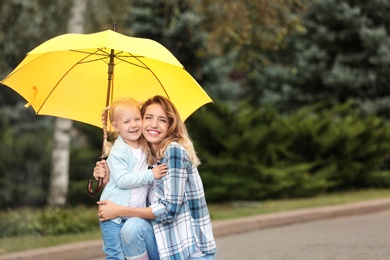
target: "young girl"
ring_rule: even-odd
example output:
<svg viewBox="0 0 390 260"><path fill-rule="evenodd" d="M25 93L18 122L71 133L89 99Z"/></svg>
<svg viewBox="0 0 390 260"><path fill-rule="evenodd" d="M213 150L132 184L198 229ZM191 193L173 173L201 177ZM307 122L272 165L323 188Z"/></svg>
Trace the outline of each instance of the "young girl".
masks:
<svg viewBox="0 0 390 260"><path fill-rule="evenodd" d="M166 169L166 165L160 165L152 170L148 170L146 159L146 155L143 150L143 144L141 131L142 125L142 119L140 109L140 105L136 100L129 98L121 98L113 102L108 110L111 123L118 136L109 152L107 162L111 171L110 179L103 191L101 196L101 200L110 200L120 205L127 207L145 207L148 188L148 184L165 175ZM100 222L103 240L103 248L106 255L106 259L125 259L121 244L120 231L127 218L119 217L111 220ZM103 124L107 123L103 119Z"/></svg>
<svg viewBox="0 0 390 260"><path fill-rule="evenodd" d="M157 165L157 162L166 163L168 167L167 175L158 180L154 180L154 185L149 194L151 205L147 207L130 208L115 204L107 200L98 202L99 206L99 216L101 220L111 219L120 216L133 217L122 227L122 242L127 238L128 243L122 243L125 253L134 251L134 244L144 242L144 254L132 255L132 259L144 259L150 243L145 237L146 231L151 230L151 224L141 219L151 219L152 224L158 248L160 260L171 259L215 259L216 245L213 235L211 221L206 201L202 182L197 167L200 163L186 129L176 109L168 99L161 96L155 96L144 103L142 107L143 124L142 129L143 135L148 142L150 147L148 158L149 165ZM106 168L104 162L99 162L94 170L94 177L107 177L111 170L110 165Z"/></svg>

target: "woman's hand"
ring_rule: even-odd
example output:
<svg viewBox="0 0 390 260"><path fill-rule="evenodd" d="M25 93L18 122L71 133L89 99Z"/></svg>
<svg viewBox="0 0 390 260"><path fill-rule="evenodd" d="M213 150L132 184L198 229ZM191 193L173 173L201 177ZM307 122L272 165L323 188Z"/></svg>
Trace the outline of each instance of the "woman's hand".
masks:
<svg viewBox="0 0 390 260"><path fill-rule="evenodd" d="M103 178L103 185L105 185L108 183L110 176L110 172L107 164L105 160L101 160L101 161L96 162L96 167L95 165L93 175L96 180L100 179L98 178Z"/></svg>
<svg viewBox="0 0 390 260"><path fill-rule="evenodd" d="M105 201L98 201L97 204L99 205L98 208L98 216L100 221L104 221L112 219L119 217L119 213L121 206L113 202L108 200L103 200Z"/></svg>

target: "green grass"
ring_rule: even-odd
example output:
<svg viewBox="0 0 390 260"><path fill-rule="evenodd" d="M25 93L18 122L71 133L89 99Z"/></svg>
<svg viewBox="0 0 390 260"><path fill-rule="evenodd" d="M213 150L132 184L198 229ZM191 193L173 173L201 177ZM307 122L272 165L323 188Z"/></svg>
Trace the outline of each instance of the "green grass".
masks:
<svg viewBox="0 0 390 260"><path fill-rule="evenodd" d="M370 190L330 194L319 196L312 198L294 199L276 200L272 200L261 202L239 202L219 204L209 204L210 213L213 221L236 218L261 214L267 214L286 211L325 206L338 205L377 199L390 198L390 189L388 190ZM78 234L74 234L42 236L34 236L30 235L7 238L0 239L0 254L22 251L30 249L46 247L81 241L100 239L101 235L98 225L96 225L96 230L86 232ZM84 215L96 215L96 207L85 208L82 210L89 211ZM7 213L1 212L2 217Z"/></svg>

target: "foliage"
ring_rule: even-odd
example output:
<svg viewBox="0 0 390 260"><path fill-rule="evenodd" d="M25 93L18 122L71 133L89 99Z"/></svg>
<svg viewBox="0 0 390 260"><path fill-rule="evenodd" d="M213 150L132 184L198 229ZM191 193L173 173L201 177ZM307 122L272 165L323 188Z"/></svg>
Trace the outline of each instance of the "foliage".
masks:
<svg viewBox="0 0 390 260"><path fill-rule="evenodd" d="M18 0L1 0L0 2L2 7L0 25L0 47L2 51L0 55L0 70L4 73L10 72L24 57L26 53L44 41L66 31L66 23L70 6L69 1L59 1L37 0L22 1ZM56 22L52 22L55 18ZM0 76L6 76L4 74Z"/></svg>
<svg viewBox="0 0 390 260"><path fill-rule="evenodd" d="M236 100L239 92L237 84L230 82L228 76L234 65L234 61L232 55L220 56L208 52L207 40L208 32L201 29L206 20L202 12L197 9L195 4L192 0L178 1L162 0L156 1L134 0L134 5L126 22L134 36L148 38L158 41L171 51L184 67L200 84L207 92L210 96L228 101Z"/></svg>
<svg viewBox="0 0 390 260"><path fill-rule="evenodd" d="M78 206L70 208L25 208L17 210L8 210L0 212L0 228L2 231L0 238L0 254L7 253L10 248L16 251L20 251L37 247L45 247L60 243L66 237L71 238L62 243L69 243L82 240L99 239L100 233L97 216L97 206L91 207ZM229 203L208 204L210 213L213 221L228 219L233 219L256 215L310 208L324 206L338 205L385 198L390 197L390 191L387 189L375 189L326 194L322 194L311 198L269 200L260 202L246 201L236 201ZM30 240L34 238L34 242Z"/></svg>
<svg viewBox="0 0 390 260"><path fill-rule="evenodd" d="M286 47L275 55L276 59L268 65L263 67L259 66L249 81L250 85L259 82L266 90L263 101L275 103L287 111L303 106L326 100L332 104L342 103L351 100L356 100L363 111L389 117L389 109L390 91L387 86L390 79L389 68L390 62L390 20L385 10L389 10L390 2L378 0L368 1L361 0L355 1L345 0L341 1L331 0L314 0L302 17L302 23L304 30L296 31L286 38Z"/></svg>
<svg viewBox="0 0 390 260"><path fill-rule="evenodd" d="M0 139L2 144L0 147L0 155L3 159L3 162L0 166L0 208L28 206L36 206L45 205L47 193L50 173L53 129L53 118L44 116L35 116L31 109L25 109L21 103L15 106L15 110L6 107L0 108L1 119L0 128ZM76 205L80 204L95 205L96 198L89 197L86 191L87 182L92 176L92 172L96 161L100 155L102 140L102 130L92 126L88 126L84 124L76 123L73 132L70 159L70 184L68 198L70 203Z"/></svg>
<svg viewBox="0 0 390 260"><path fill-rule="evenodd" d="M85 29L84 27L86 33L91 33L104 30L113 29L113 23L117 23L117 32L125 34L128 34L129 30L125 23L126 20L129 15L129 10L131 9L133 0L117 0L113 1L97 0L96 0L86 2L88 3L87 10L85 16Z"/></svg>
<svg viewBox="0 0 390 260"><path fill-rule="evenodd" d="M71 233L75 234L93 230L95 230L98 224L98 220L95 207L94 210L89 210L81 205L73 208L67 208L63 209L59 208L45 208L34 210L28 208L15 210L10 210L0 213L0 227L2 231L0 237L7 237L27 235L55 235Z"/></svg>
<svg viewBox="0 0 390 260"><path fill-rule="evenodd" d="M250 65L247 61L254 59L266 58L265 54L280 49L283 45L283 39L290 33L297 30L301 27L301 21L300 14L306 7L310 0L261 0L255 1L245 0L241 1L203 0L198 7L204 15L205 22L201 25L209 32L209 51L221 54L229 53L233 50L237 50L239 54L236 70L244 75L250 72ZM252 61L255 63L259 61Z"/></svg>
<svg viewBox="0 0 390 260"><path fill-rule="evenodd" d="M97 160L99 160L101 155L103 134L102 129L77 122L75 122L75 128L78 132L73 135L71 148L70 159L71 163L69 173L70 171L70 184L67 201L69 205L77 205L81 204L86 205L95 205L100 196L92 197L88 195L86 187L87 187L88 180L93 179L93 168ZM97 182L95 181L93 187L96 187Z"/></svg>
<svg viewBox="0 0 390 260"><path fill-rule="evenodd" d="M0 171L1 194L0 207L20 205L44 205L49 174L52 140L47 136L52 136L52 121L49 117L36 118L31 109L25 110L23 99L11 90L1 84L0 105L1 114L0 137L2 144L0 154L5 160ZM1 1L2 6L0 24L1 28L0 39L0 46L2 50L0 57L0 68L2 72L1 79L14 68L25 57L26 53L44 41L66 30L66 23L70 5L67 1L57 1L35 0L27 1L11 0L9 1Z"/></svg>
<svg viewBox="0 0 390 260"><path fill-rule="evenodd" d="M306 107L291 115L280 115L274 109L266 107L254 108L249 106L244 102L237 110L232 112L221 104L216 104L210 109L200 110L195 116L203 119L202 124L196 125L189 121L189 128L193 136L199 154L203 161L200 169L209 201L256 200L275 198L310 196L324 192L354 188L363 188L380 183L388 188L387 173L378 173L381 165L390 151L389 123L380 117L359 115L353 104L348 103L327 109L319 105Z"/></svg>
<svg viewBox="0 0 390 260"><path fill-rule="evenodd" d="M203 107L187 120L187 125L203 163L200 168L209 201L221 201L310 196L327 191L368 187L389 187L388 123L377 115L388 117L389 45L389 2L380 0L364 1L341 0L247 1L167 0L149 1L127 0L107 1L88 1L89 8L86 17L86 33L110 29L113 22L118 22L118 31L125 34L152 38L162 43L175 54L185 67L211 96L215 103ZM52 141L52 119L48 117L35 117L31 110L24 110L22 99L10 89L0 86L0 139L2 143L0 154L4 160L0 168L0 208L44 204L49 171ZM2 48L0 66L3 76L18 64L29 50L45 40L65 32L71 1L27 0L2 1L0 44ZM90 198L85 191L86 181L91 178L93 166L101 151L101 134L98 129L91 129L75 122L72 139L69 204L93 204L97 198Z"/></svg>
<svg viewBox="0 0 390 260"><path fill-rule="evenodd" d="M285 44L285 38L293 32L302 30L301 14L307 7L311 0L259 0L255 1L247 0L240 1L208 0L203 0L198 7L203 15L204 21L201 26L208 32L207 39L208 47L207 52L215 54L219 56L230 57L221 67L230 66L229 77L230 82L236 83L240 87L230 86L228 93L234 92L234 96L230 95L229 99L233 98L236 102L242 98L251 98L252 103L257 105L270 87L266 86L271 82L263 82L262 70L273 60L278 57L278 50L283 49ZM220 84L220 88L224 88L224 84Z"/></svg>
<svg viewBox="0 0 390 260"><path fill-rule="evenodd" d="M25 109L21 103L14 110L6 107L0 108L0 114L2 115L0 119L0 138L1 142L0 151L0 157L3 159L0 165L0 207L20 205L41 205L45 203L45 198L49 175L52 140L47 136L52 136L51 118L33 118L34 114L31 110Z"/></svg>

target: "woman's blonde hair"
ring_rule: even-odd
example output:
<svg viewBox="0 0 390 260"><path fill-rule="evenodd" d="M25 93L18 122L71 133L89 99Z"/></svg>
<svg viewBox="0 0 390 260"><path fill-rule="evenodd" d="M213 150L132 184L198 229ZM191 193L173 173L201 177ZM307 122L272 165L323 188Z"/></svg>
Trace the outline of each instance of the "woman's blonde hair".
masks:
<svg viewBox="0 0 390 260"><path fill-rule="evenodd" d="M176 142L183 146L187 152L192 163L196 166L200 165L200 161L196 154L193 144L188 134L187 129L184 123L181 119L177 110L173 104L170 100L162 96L157 95L147 100L147 101L142 104L141 113L143 117L148 106L154 104L158 104L162 107L168 118L168 131L167 135L162 142L157 151L155 151L152 149L150 144L148 144L149 149L146 150L149 165L153 165L157 161L163 158L166 149L168 145L172 142Z"/></svg>

